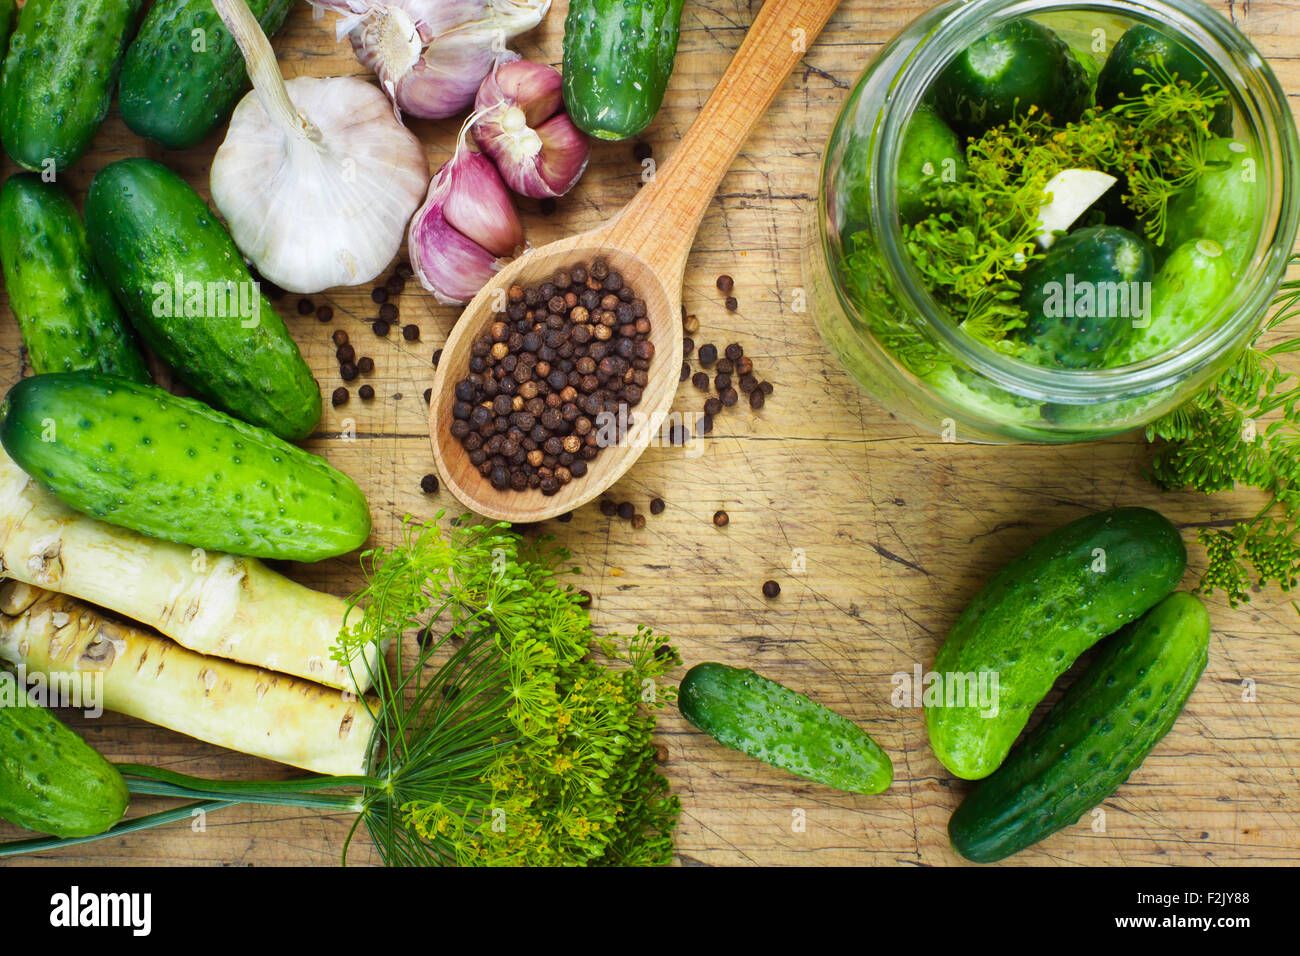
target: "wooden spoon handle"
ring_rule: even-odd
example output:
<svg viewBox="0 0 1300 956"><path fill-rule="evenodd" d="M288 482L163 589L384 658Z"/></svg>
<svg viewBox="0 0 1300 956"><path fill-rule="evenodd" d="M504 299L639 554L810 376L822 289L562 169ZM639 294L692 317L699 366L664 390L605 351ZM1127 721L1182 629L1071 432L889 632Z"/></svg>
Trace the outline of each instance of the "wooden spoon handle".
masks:
<svg viewBox="0 0 1300 956"><path fill-rule="evenodd" d="M679 288L688 255L706 209L745 141L841 0L766 0L724 76L668 162L628 205L610 229L610 244L640 255L672 288Z"/></svg>

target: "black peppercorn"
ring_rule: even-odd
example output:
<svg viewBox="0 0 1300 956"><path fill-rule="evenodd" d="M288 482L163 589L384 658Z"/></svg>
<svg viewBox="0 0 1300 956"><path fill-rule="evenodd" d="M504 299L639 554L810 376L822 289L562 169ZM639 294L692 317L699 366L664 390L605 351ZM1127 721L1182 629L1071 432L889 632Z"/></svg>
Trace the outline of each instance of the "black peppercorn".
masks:
<svg viewBox="0 0 1300 956"><path fill-rule="evenodd" d="M711 344L707 344L699 347L698 359L702 365L708 366L712 365L717 361L718 353L717 347Z"/></svg>
<svg viewBox="0 0 1300 956"><path fill-rule="evenodd" d="M406 324L402 330L404 339L408 341L418 341L420 337L420 330L418 325L412 324Z"/></svg>
<svg viewBox="0 0 1300 956"><path fill-rule="evenodd" d="M326 323L332 320L334 313L333 309L327 305L322 305L315 311L319 322Z"/></svg>
<svg viewBox="0 0 1300 956"><path fill-rule="evenodd" d="M372 329L375 335L382 337L386 337L390 331L390 324L377 318L372 324Z"/></svg>
<svg viewBox="0 0 1300 956"><path fill-rule="evenodd" d="M602 499L599 504L599 508L602 514L607 517L614 517L617 513L618 508L616 504L608 499Z"/></svg>
<svg viewBox="0 0 1300 956"><path fill-rule="evenodd" d="M636 512L633 504L629 502L624 502L617 505L617 513L620 518L624 520L630 520Z"/></svg>
<svg viewBox="0 0 1300 956"><path fill-rule="evenodd" d="M362 400L369 401L373 399L375 394L373 387L367 384L360 387L358 392L359 396Z"/></svg>
<svg viewBox="0 0 1300 956"><path fill-rule="evenodd" d="M385 287L377 287L372 290L371 299L375 304L382 304L388 301L388 293Z"/></svg>
<svg viewBox="0 0 1300 956"><path fill-rule="evenodd" d="M336 407L346 404L349 399L349 391L345 388L341 386L335 389L332 394L332 404Z"/></svg>
<svg viewBox="0 0 1300 956"><path fill-rule="evenodd" d="M725 294L729 294L734 288L734 281L731 276L724 274L719 276L716 281L716 286L719 291Z"/></svg>
<svg viewBox="0 0 1300 956"><path fill-rule="evenodd" d="M340 375L344 381L352 381L357 377L358 373L357 367L353 364L349 363L343 363L340 367Z"/></svg>
<svg viewBox="0 0 1300 956"><path fill-rule="evenodd" d="M713 523L718 527L726 527L729 523L729 517L726 511L720 510L715 512L713 519Z"/></svg>
<svg viewBox="0 0 1300 956"><path fill-rule="evenodd" d="M650 501L650 510L653 515L660 515L665 509L666 505L663 499L656 497Z"/></svg>
<svg viewBox="0 0 1300 956"><path fill-rule="evenodd" d="M765 597L769 599L774 599L780 594L781 590L780 585L774 580L767 580L762 586L762 592Z"/></svg>
<svg viewBox="0 0 1300 956"><path fill-rule="evenodd" d="M737 311L738 307L738 302L736 298L731 296L728 296L725 301L725 307L728 311L733 312Z"/></svg>
<svg viewBox="0 0 1300 956"><path fill-rule="evenodd" d="M439 489L439 480L435 474L430 473L423 476L420 483L422 491L427 494L437 493Z"/></svg>
<svg viewBox="0 0 1300 956"><path fill-rule="evenodd" d="M315 310L315 306L311 299L301 298L297 305L297 310L299 314L304 316L312 314Z"/></svg>
<svg viewBox="0 0 1300 956"><path fill-rule="evenodd" d="M373 359L367 356L363 356L356 361L359 372L367 375L373 372L374 368L374 363Z"/></svg>
<svg viewBox="0 0 1300 956"><path fill-rule="evenodd" d="M443 349L438 349L433 353L432 360L432 364L434 368L437 368L443 354Z"/></svg>
<svg viewBox="0 0 1300 956"><path fill-rule="evenodd" d="M695 373L692 377L692 383L694 387L702 391L707 391L709 387L709 378L707 373L702 371Z"/></svg>

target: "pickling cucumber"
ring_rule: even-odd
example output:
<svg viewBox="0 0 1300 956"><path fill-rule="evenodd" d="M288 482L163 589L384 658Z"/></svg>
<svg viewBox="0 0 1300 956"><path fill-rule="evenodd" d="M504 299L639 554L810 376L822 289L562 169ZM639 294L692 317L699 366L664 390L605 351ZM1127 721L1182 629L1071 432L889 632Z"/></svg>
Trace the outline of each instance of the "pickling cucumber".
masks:
<svg viewBox="0 0 1300 956"><path fill-rule="evenodd" d="M129 802L128 789L119 771L49 711L26 697L26 691L10 673L0 673L0 696L9 699L0 706L0 817L24 828L62 838L94 836L108 829L123 818Z"/></svg>
<svg viewBox="0 0 1300 956"><path fill-rule="evenodd" d="M1136 363L1167 352L1202 329L1235 286L1234 270L1222 247L1212 239L1197 239L1180 245L1168 258L1152 281L1148 320L1144 327L1136 327L1132 341L1114 363L1118 366Z"/></svg>
<svg viewBox="0 0 1300 956"><path fill-rule="evenodd" d="M972 600L954 624L931 669L944 681L944 705L925 708L931 746L942 763L958 777L975 780L989 775L1001 764L1035 707L1078 656L1102 638L1144 613L1176 587L1186 568L1186 551L1177 529L1165 517L1145 508L1126 508L1089 515L1050 533L999 571ZM965 699L971 682L982 676L997 677L995 708Z"/></svg>
<svg viewBox="0 0 1300 956"><path fill-rule="evenodd" d="M909 120L900 148L897 172L897 186L899 213L903 222L914 222L927 213L926 200L933 195L934 185L963 179L967 169L965 153L956 135L933 109L923 104L918 107Z"/></svg>
<svg viewBox="0 0 1300 956"><path fill-rule="evenodd" d="M0 97L0 139L13 160L30 171L65 170L84 153L108 112L122 57L145 0L29 0L20 13L4 65Z"/></svg>
<svg viewBox="0 0 1300 956"><path fill-rule="evenodd" d="M92 257L83 222L73 203L60 187L29 173L11 176L0 190L0 256L11 307L18 322L33 370L38 374L60 371L92 370L148 383L150 377L127 322Z"/></svg>
<svg viewBox="0 0 1300 956"><path fill-rule="evenodd" d="M946 66L934 84L934 100L952 127L964 136L972 136L1026 114L1032 106L1049 115L1058 126L1078 119L1090 96L1086 72L1066 43L1050 29L1026 18L1006 22L970 45Z"/></svg>
<svg viewBox="0 0 1300 956"><path fill-rule="evenodd" d="M953 849L972 862L987 863L1003 859L1074 823L1116 791L1171 729L1207 665L1210 622L1204 605L1194 595L1174 592L1106 642L1097 657L999 769L972 789L949 820L948 830Z"/></svg>
<svg viewBox="0 0 1300 956"><path fill-rule="evenodd" d="M717 663L702 663L692 668L681 681L678 697L679 711L693 725L725 745L784 770L846 792L872 794L884 791L893 780L892 762L875 741L850 721L805 696L748 669L740 669Z"/></svg>
<svg viewBox="0 0 1300 956"><path fill-rule="evenodd" d="M231 236L200 196L180 177L152 159L132 158L109 164L94 177L86 204L86 224L96 259L140 336L182 379L213 404L235 416L292 441L310 435L322 411L320 388L281 319L254 281Z"/></svg>
<svg viewBox="0 0 1300 956"><path fill-rule="evenodd" d="M1075 231L1057 241L1041 260L1037 260L1022 274L1020 304L1027 315L1025 326L1017 335L1027 346L1025 359L1044 366L1072 369L1105 367L1132 339L1135 318L1140 320L1149 294L1153 270L1153 257L1143 241L1131 232L1116 226L1094 226Z"/></svg>
<svg viewBox="0 0 1300 956"><path fill-rule="evenodd" d="M1114 45L1097 78L1095 96L1097 105L1109 108L1129 100L1140 99L1144 84L1162 85L1167 79L1178 78L1205 92L1223 91L1222 85L1192 51L1183 44L1160 30L1145 24L1136 24L1128 29ZM1226 97L1216 108L1210 126L1211 132L1219 136L1228 136L1232 129L1233 107Z"/></svg>
<svg viewBox="0 0 1300 956"><path fill-rule="evenodd" d="M124 121L133 132L174 150L196 145L229 116L251 86L240 50L210 0L161 0L152 7L125 56L119 84L119 105ZM293 0L248 0L248 6L269 38L283 26Z"/></svg>
<svg viewBox="0 0 1300 956"><path fill-rule="evenodd" d="M648 127L660 108L674 67L684 0L571 0L564 28L563 53L563 97L569 117L583 132L602 140L630 139Z"/></svg>
<svg viewBox="0 0 1300 956"><path fill-rule="evenodd" d="M16 464L72 508L102 520L159 538L206 549L259 558L315 561L352 551L369 536L370 518L366 500L354 482L321 459L265 431L211 409L199 401L175 396L159 388L85 372L35 376L13 385L0 407L0 442Z"/></svg>
<svg viewBox="0 0 1300 956"><path fill-rule="evenodd" d="M1165 246L1172 249L1200 238L1210 238L1219 244L1234 268L1244 264L1254 252L1255 238L1261 210L1267 196L1258 179L1262 173L1257 152L1243 141L1220 138L1211 141L1206 150L1207 168L1191 187L1175 196L1168 205Z"/></svg>

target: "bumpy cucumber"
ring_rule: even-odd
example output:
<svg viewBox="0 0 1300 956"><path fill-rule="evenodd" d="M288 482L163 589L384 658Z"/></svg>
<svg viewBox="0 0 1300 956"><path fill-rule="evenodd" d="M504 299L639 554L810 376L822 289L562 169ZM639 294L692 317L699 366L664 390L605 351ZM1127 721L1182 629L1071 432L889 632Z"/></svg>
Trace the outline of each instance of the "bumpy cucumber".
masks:
<svg viewBox="0 0 1300 956"><path fill-rule="evenodd" d="M4 68L0 97L0 139L13 160L27 169L41 171L51 164L59 171L68 168L84 153L108 112L121 60L145 0L29 0L19 15Z"/></svg>
<svg viewBox="0 0 1300 956"><path fill-rule="evenodd" d="M1022 277L1021 306L1027 314L1026 325L1018 337L1029 346L1026 359L1047 366L1073 369L1105 367L1131 340L1139 302L1146 299L1154 269L1152 256L1144 242L1131 232L1115 226L1096 226L1078 230L1057 241L1042 260L1034 262Z"/></svg>
<svg viewBox="0 0 1300 956"><path fill-rule="evenodd" d="M892 762L875 741L850 721L802 695L751 670L704 662L692 668L681 681L678 698L679 710L688 721L723 744L776 767L844 791L856 793L878 793L888 788L893 778Z"/></svg>
<svg viewBox="0 0 1300 956"><path fill-rule="evenodd" d="M1147 325L1136 329L1132 341L1116 361L1116 365L1132 364L1167 352L1202 329L1235 286L1234 270L1222 247L1212 239L1198 239L1180 245L1170 256L1156 275L1151 287L1150 311Z"/></svg>
<svg viewBox="0 0 1300 956"><path fill-rule="evenodd" d="M142 339L191 386L220 409L292 441L308 436L322 415L320 389L277 312L253 285L253 279L229 233L199 195L178 176L151 159L123 159L104 168L94 177L86 205L86 224L96 259ZM211 296L226 289L242 294L252 307L247 318ZM193 301L187 290L192 284L199 297Z"/></svg>
<svg viewBox="0 0 1300 956"><path fill-rule="evenodd" d="M63 838L92 836L106 831L123 817L129 802L128 789L119 771L46 709L30 701L11 674L0 674L0 697L8 698L0 707L0 817L25 828Z"/></svg>
<svg viewBox="0 0 1300 956"><path fill-rule="evenodd" d="M1211 141L1206 151L1207 169L1190 188L1174 197L1168 208L1165 247L1171 249L1200 238L1210 238L1219 244L1234 267L1241 265L1252 255L1262 207L1268 196L1260 181L1261 171L1257 152L1244 142L1221 138Z"/></svg>
<svg viewBox="0 0 1300 956"><path fill-rule="evenodd" d="M954 182L965 176L967 165L964 151L956 135L936 112L928 106L920 105L910 119L900 147L897 175L898 204L900 217L906 222L919 220L927 212L925 201L937 183Z"/></svg>
<svg viewBox="0 0 1300 956"><path fill-rule="evenodd" d="M565 24L563 48L563 95L568 115L581 130L598 139L621 140L635 136L649 126L660 108L674 65L684 0L571 0Z"/></svg>
<svg viewBox="0 0 1300 956"><path fill-rule="evenodd" d="M1173 593L1105 643L1098 656L1002 766L970 792L950 819L948 829L953 848L968 860L985 863L1003 859L1071 825L1117 790L1168 732L1183 709L1207 663L1210 620L1203 603L1188 593Z"/></svg>
<svg viewBox="0 0 1300 956"><path fill-rule="evenodd" d="M371 524L366 500L353 481L318 458L265 431L224 415L195 400L177 397L161 389L88 372L35 376L13 386L0 407L0 442L17 465L73 508L97 518L159 538L207 549L260 558L314 561L352 551L367 538Z"/></svg>
<svg viewBox="0 0 1300 956"><path fill-rule="evenodd" d="M124 121L133 132L174 150L195 146L228 117L251 85L240 50L209 0L161 0L152 7L125 56L119 86L119 105ZM281 29L293 0L249 0L249 7L268 37Z"/></svg>
<svg viewBox="0 0 1300 956"><path fill-rule="evenodd" d="M943 764L960 778L977 779L987 776L1001 764L1034 709L1062 673L1089 647L1145 612L1174 589L1186 570L1186 551L1177 529L1166 518L1146 508L1126 508L1089 515L1050 533L999 571L979 592L955 622L933 665L945 688L944 704L925 709L931 746ZM947 691L962 689L961 679L984 674L997 676L997 711Z"/></svg>
<svg viewBox="0 0 1300 956"><path fill-rule="evenodd" d="M1129 28L1114 45L1097 78L1095 95L1097 104L1103 107L1113 107L1127 100L1140 99L1144 84L1162 84L1167 78L1178 78L1204 91L1222 91L1222 85L1186 46L1163 32L1144 24L1137 24ZM1232 103L1225 98L1217 107L1211 122L1210 130L1221 137L1231 134L1233 111Z"/></svg>
<svg viewBox="0 0 1300 956"><path fill-rule="evenodd" d="M91 370L143 382L151 380L126 320L92 258L83 223L70 198L59 187L28 173L11 177L0 190L0 255L11 307L17 319L33 370L38 374L61 371Z"/></svg>
<svg viewBox="0 0 1300 956"><path fill-rule="evenodd" d="M972 136L1026 114L1032 106L1049 115L1058 126L1078 119L1090 96L1086 73L1067 44L1050 29L1024 17L1003 24L970 45L944 68L934 86L934 101L954 129L964 135Z"/></svg>

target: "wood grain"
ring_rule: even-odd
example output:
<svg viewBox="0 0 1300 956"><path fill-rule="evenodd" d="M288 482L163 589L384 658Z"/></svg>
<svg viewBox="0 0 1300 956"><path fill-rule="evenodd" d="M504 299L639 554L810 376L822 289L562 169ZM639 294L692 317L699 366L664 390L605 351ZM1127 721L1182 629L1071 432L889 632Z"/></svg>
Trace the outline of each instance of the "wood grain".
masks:
<svg viewBox="0 0 1300 956"><path fill-rule="evenodd" d="M967 785L953 781L928 750L920 711L891 707L891 674L927 667L955 615L988 574L1047 530L1094 509L1123 504L1157 506L1194 538L1194 530L1252 513L1252 495L1160 494L1141 478L1146 450L1139 435L1065 449L948 444L898 421L860 394L823 348L808 315L797 313L800 226L816 194L818 164L838 107L877 47L928 5L920 0L845 0L742 150L704 219L684 280L683 302L702 322L696 343L740 343L776 389L762 413L730 409L699 453L652 447L609 495L646 512L651 497L664 497L668 508L639 531L588 504L567 523L546 524L584 565L598 629L625 631L644 621L675 637L688 663L714 659L753 667L836 708L871 732L896 761L896 783L880 797L849 797L788 777L714 745L670 713L661 721L667 771L683 803L677 855L682 864L959 864L947 845L945 822ZM1214 599L1210 664L1182 719L1130 781L1105 804L1105 832L1093 832L1091 817L1010 861L1014 864L1243 864L1300 862L1300 617L1284 596L1270 590L1236 612ZM361 481L373 504L376 543L393 541L403 515L460 511L448 495L423 495L418 479L432 469L422 392L432 384L431 354L444 340L457 314L412 291L401 297L402 320L420 325L421 341L374 338L368 288L319 297L337 310L332 326L298 317L291 298L279 304L327 394L340 384L329 334L341 326L376 364L374 401L329 408L309 446ZM41 857L28 863L328 864L335 862L349 821L300 811L236 808L209 815L203 832L180 826ZM761 4L743 0L687 4L678 64L662 114L644 138L664 160L698 114ZM583 183L549 216L525 202L525 224L535 245L595 227L636 195L643 171L629 144L598 144ZM279 774L284 770L119 717L77 724L107 755L211 775ZM1271 61L1290 97L1300 94L1300 5L1218 2ZM220 138L184 153L166 154L132 137L113 114L90 155L65 177L80 201L95 169L116 158L143 153L165 161L206 194L205 168ZM287 75L363 74L349 51L303 6L275 42ZM360 584L354 558L291 569L302 582L343 594ZM517 46L523 54L558 65L565 2L558 0L545 25ZM23 370L15 323L0 318L0 382L14 382ZM436 167L450 154L455 124L414 123ZM726 312L714 282L721 272L734 276L739 310ZM704 398L687 382L679 389L676 409L695 412ZM759 588L768 577L780 581L783 594L767 602ZM362 833L350 860L375 861ZM731 515L725 530L709 520L718 508ZM1255 700L1243 700L1243 681L1253 681ZM1193 575L1204 564L1193 542Z"/></svg>

